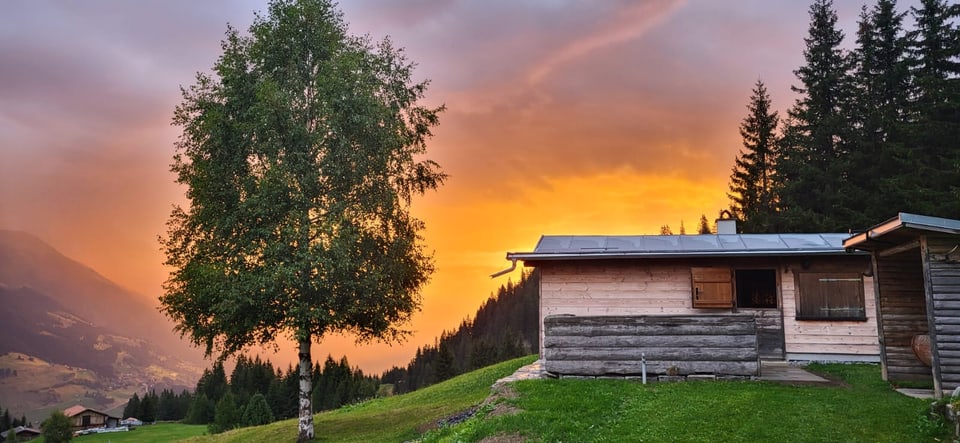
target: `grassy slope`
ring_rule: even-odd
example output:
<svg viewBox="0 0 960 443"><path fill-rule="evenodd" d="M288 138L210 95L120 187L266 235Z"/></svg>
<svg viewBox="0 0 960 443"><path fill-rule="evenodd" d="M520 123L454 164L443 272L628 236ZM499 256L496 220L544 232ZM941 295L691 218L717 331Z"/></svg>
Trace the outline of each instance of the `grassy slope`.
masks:
<svg viewBox="0 0 960 443"><path fill-rule="evenodd" d="M440 419L467 409L483 401L490 393L490 386L498 379L511 374L518 368L533 361L533 356L513 360L478 370L408 394L369 401L361 404L315 415L316 442L399 442L414 439L420 435L416 428L423 429ZM258 427L241 429L211 436L204 436L189 440L195 442L240 442L295 441L297 433L297 420L287 420Z"/></svg>
<svg viewBox="0 0 960 443"><path fill-rule="evenodd" d="M926 418L929 400L916 400L896 393L880 379L879 367L871 365L825 365L812 368L844 382L847 386L795 386L756 382L697 382L642 385L634 381L608 380L551 380L519 382L513 385L520 398L500 400L523 410L517 414L472 419L463 424L429 432L424 441L478 441L486 437L500 435L522 436L528 441L627 441L738 442L767 441L814 442L830 441L871 442L949 441L948 428ZM476 371L413 393L373 401L316 415L317 441L356 442L399 442L417 439L428 424L481 402L490 392L490 384L534 359L529 356ZM79 437L76 442L125 441L167 442L205 433L205 426L161 424L132 432ZM289 420L260 427L241 429L218 435L191 438L195 442L234 442L295 441L296 420Z"/></svg>
<svg viewBox="0 0 960 443"><path fill-rule="evenodd" d="M944 440L945 428L925 418L930 401L909 398L893 391L879 376L879 367L868 365L826 365L813 368L844 380L849 387L801 387L759 382L697 382L643 385L632 381L604 380L555 380L519 382L515 386L521 397L508 403L524 410L520 414L472 420L460 427L435 432L426 441L476 441L492 435L521 435L530 441L627 441L742 442L765 441L815 442L830 441L861 442L900 442Z"/></svg>

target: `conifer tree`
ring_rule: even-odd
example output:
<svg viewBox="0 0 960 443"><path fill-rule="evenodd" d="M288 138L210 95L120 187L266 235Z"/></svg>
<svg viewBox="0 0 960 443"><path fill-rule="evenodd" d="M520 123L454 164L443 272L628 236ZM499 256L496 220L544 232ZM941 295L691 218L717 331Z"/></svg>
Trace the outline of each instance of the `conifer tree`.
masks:
<svg viewBox="0 0 960 443"><path fill-rule="evenodd" d="M851 77L856 94L847 113L855 131L850 146L847 173L848 181L842 193L843 200L838 212L849 227L862 228L894 215L890 212L910 207L912 198L905 195L898 181L906 172L903 167L909 156L905 151L909 140L905 138L907 104L911 86L906 58L908 41L902 25L905 13L897 12L895 0L879 0L872 8L863 7L858 26L856 46L852 54L854 66Z"/></svg>
<svg viewBox="0 0 960 443"><path fill-rule="evenodd" d="M221 433L235 428L239 426L241 418L240 413L235 402L234 397L231 392L227 391L218 402L215 408L214 419L208 426L209 432L213 434Z"/></svg>
<svg viewBox="0 0 960 443"><path fill-rule="evenodd" d="M123 414L124 418L128 418L132 417L139 418L140 406L141 401L137 393L134 393L128 402L124 409Z"/></svg>
<svg viewBox="0 0 960 443"><path fill-rule="evenodd" d="M841 229L836 210L841 202L840 194L844 189L844 181L848 167L847 151L851 136L851 128L846 115L852 96L848 73L850 65L849 58L841 46L844 36L837 26L838 19L831 0L817 0L811 5L809 33L805 40L806 46L803 52L805 64L794 72L801 85L790 88L801 95L789 111L779 149L780 154L775 165L780 212L780 231L809 232L827 232Z"/></svg>
<svg viewBox="0 0 960 443"><path fill-rule="evenodd" d="M701 214L700 220L698 226L698 234L711 234L712 232L709 222L705 214Z"/></svg>
<svg viewBox="0 0 960 443"><path fill-rule="evenodd" d="M915 202L912 210L920 213L955 218L960 217L960 146L957 142L960 138L960 5L942 0L921 0L920 8L910 8L916 24L910 36L911 43L909 59L914 87L910 110L911 125L909 134L912 148L908 157L911 161L906 166L912 175L903 179L901 185Z"/></svg>
<svg viewBox="0 0 960 443"><path fill-rule="evenodd" d="M748 113L740 125L740 132L743 142L743 148L736 159L730 180L730 192L728 196L731 200L731 211L740 222L740 228L745 232L765 233L775 231L777 211L776 202L773 186L777 151L776 147L779 118L776 111L772 109L771 100L763 81L757 80L747 107Z"/></svg>
<svg viewBox="0 0 960 443"><path fill-rule="evenodd" d="M273 422L274 418L271 410L264 395L259 392L251 397L244 410L241 421L241 425L245 427L253 426L257 426Z"/></svg>

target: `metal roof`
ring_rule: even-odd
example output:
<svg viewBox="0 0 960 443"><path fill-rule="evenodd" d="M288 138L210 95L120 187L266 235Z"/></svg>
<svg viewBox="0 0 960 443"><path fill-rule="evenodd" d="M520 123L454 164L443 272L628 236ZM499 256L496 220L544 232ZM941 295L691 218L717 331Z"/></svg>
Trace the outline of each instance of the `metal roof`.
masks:
<svg viewBox="0 0 960 443"><path fill-rule="evenodd" d="M932 232L945 234L960 235L960 220L950 219L906 213L899 213L897 216L870 228L864 232L846 239L843 243L844 247L868 250L881 249L913 239L916 239L919 235Z"/></svg>
<svg viewBox="0 0 960 443"><path fill-rule="evenodd" d="M542 236L533 252L514 252L506 254L508 260L567 260L605 258L642 258L752 256L817 255L846 255L843 242L850 234L838 233L816 234L739 234L717 235L646 235L624 236Z"/></svg>

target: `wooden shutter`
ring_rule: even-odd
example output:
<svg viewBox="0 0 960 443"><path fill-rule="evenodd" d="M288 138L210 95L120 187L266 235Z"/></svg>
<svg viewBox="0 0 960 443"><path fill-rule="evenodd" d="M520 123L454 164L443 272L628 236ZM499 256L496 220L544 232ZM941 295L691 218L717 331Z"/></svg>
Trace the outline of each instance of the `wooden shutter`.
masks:
<svg viewBox="0 0 960 443"><path fill-rule="evenodd" d="M798 273L798 281L797 320L847 320L862 321L866 320L862 276L858 273Z"/></svg>
<svg viewBox="0 0 960 443"><path fill-rule="evenodd" d="M733 308L733 294L731 280L731 272L729 268L701 268L695 267L691 269L693 288L693 308Z"/></svg>

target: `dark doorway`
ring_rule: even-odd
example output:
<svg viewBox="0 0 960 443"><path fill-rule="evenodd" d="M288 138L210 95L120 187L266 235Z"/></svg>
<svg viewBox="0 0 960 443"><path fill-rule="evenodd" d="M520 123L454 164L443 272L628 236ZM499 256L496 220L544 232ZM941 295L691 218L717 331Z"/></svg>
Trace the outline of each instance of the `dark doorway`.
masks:
<svg viewBox="0 0 960 443"><path fill-rule="evenodd" d="M738 312L754 312L757 329L758 348L761 359L768 360L783 360L785 344L784 338L783 316L779 306L779 301L777 285L777 272L773 269L741 269L735 271L735 288Z"/></svg>
<svg viewBox="0 0 960 443"><path fill-rule="evenodd" d="M778 308L778 303L776 277L776 271L772 269L753 269L749 270L736 270L736 288L737 306L743 308Z"/></svg>

